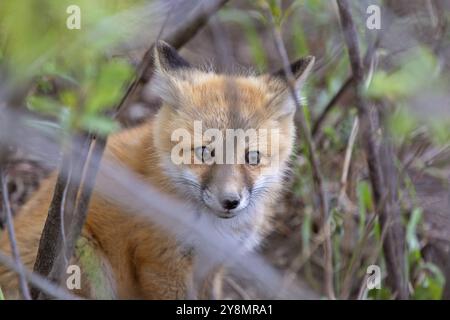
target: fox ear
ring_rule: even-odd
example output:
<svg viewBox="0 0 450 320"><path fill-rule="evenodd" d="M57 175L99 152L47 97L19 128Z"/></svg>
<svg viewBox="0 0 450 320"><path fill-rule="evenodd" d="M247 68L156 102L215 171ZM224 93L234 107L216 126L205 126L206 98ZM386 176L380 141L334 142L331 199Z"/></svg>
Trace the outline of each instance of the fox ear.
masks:
<svg viewBox="0 0 450 320"><path fill-rule="evenodd" d="M181 57L175 49L167 43L161 40L160 40L155 43L154 50L154 63L156 71L161 71L166 73L171 71L175 71L181 69L187 69L191 67L191 66L185 59Z"/></svg>
<svg viewBox="0 0 450 320"><path fill-rule="evenodd" d="M267 80L269 90L275 95L272 104L276 109L275 114L280 117L295 113L295 104L288 89L288 80L283 67L282 69L274 73L265 76L266 82ZM296 93L299 93L312 69L315 61L315 56L307 56L302 58L301 58L290 65L290 69L294 77Z"/></svg>
<svg viewBox="0 0 450 320"><path fill-rule="evenodd" d="M153 53L154 63L154 71L153 78L151 82L151 92L160 98L170 106L173 107L180 105L180 92L183 81L182 73L178 72L191 68L190 64L178 54L175 49L164 41L157 41L155 44Z"/></svg>
<svg viewBox="0 0 450 320"><path fill-rule="evenodd" d="M290 65L290 69L296 81L296 86L303 84L310 72L314 64L315 60L315 56L307 56L299 59ZM285 73L284 68L283 68L278 71L272 74L271 76L287 82L287 77Z"/></svg>

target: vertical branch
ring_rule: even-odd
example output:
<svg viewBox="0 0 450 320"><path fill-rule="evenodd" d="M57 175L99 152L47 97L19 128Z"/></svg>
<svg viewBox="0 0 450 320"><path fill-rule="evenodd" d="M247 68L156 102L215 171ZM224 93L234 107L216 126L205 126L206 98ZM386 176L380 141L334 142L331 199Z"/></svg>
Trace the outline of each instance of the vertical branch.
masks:
<svg viewBox="0 0 450 320"><path fill-rule="evenodd" d="M279 55L283 63L283 67L287 80L288 88L296 107L297 111L297 115L300 126L301 133L307 147L309 160L311 165L313 178L317 192L319 197L322 226L324 234L324 244L325 276L325 292L330 299L335 299L333 279L333 262L332 255L331 232L330 226L328 204L318 157L317 156L314 143L304 115L304 111L295 88L295 80L291 70L288 57L285 46L283 42L279 28L275 25L273 17L269 10L271 25L275 40L275 44Z"/></svg>
<svg viewBox="0 0 450 320"><path fill-rule="evenodd" d="M379 150L376 145L374 125L370 118L369 108L364 97L364 70L362 61L360 55L357 32L352 18L349 5L347 0L337 0L343 33L347 47L354 80L353 82L355 93L356 104L361 124L362 139L364 143L368 164L371 183L377 210L382 228L387 228L386 240L383 244L388 272L388 282L396 292L399 299L407 299L408 295L406 273L405 252L403 232L401 221L400 210L396 209L398 201L396 191L391 189L397 186L391 183L386 185L384 180L388 177L392 181L397 173L393 170L390 170L389 175L383 176L383 168L380 158ZM388 194L384 194L385 186Z"/></svg>
<svg viewBox="0 0 450 320"><path fill-rule="evenodd" d="M83 137L81 142L75 138L70 141L69 145L66 145L59 174L58 175L53 195L53 198L48 211L48 215L44 226L33 270L46 277L55 269L61 270L65 264L63 260L54 260L61 252L66 256L65 252L69 252L65 238L66 230L70 230L72 221L74 218L76 201L80 185L80 181L88 154L89 147L91 143L91 136L88 135ZM32 288L32 295L33 299L38 298L39 292L36 288ZM54 278L53 280L58 284L60 279ZM77 147L81 144L80 148Z"/></svg>
<svg viewBox="0 0 450 320"><path fill-rule="evenodd" d="M75 249L76 242L81 232L87 217L88 209L96 179L107 140L104 138L96 138L90 146L89 154L85 160L85 168L84 177L82 178L75 177L75 179L81 179L81 182L76 182L79 186L78 195L78 199L72 215L66 224L69 226L64 248L57 253L53 266L49 273L48 278L55 283L59 283L64 272L67 268L71 257ZM40 300L48 297L42 294L38 296ZM83 175L80 172L80 177Z"/></svg>

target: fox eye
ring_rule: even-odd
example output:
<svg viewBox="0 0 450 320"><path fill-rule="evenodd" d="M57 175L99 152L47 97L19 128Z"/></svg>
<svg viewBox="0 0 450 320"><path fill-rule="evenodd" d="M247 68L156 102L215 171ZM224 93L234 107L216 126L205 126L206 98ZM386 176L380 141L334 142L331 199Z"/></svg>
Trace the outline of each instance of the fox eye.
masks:
<svg viewBox="0 0 450 320"><path fill-rule="evenodd" d="M207 147L206 146L202 146L195 149L195 153L196 157L202 161L204 163L211 160L211 158L215 156L215 149L211 150Z"/></svg>
<svg viewBox="0 0 450 320"><path fill-rule="evenodd" d="M260 160L260 155L259 151L247 151L245 157L245 159L246 163L251 165L255 166L259 164L261 159Z"/></svg>

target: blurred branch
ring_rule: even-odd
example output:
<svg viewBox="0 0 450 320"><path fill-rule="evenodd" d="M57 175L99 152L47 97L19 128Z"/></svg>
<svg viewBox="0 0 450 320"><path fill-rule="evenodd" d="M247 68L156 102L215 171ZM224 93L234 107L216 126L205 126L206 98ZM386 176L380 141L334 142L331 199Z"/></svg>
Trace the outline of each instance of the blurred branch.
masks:
<svg viewBox="0 0 450 320"><path fill-rule="evenodd" d="M42 275L47 276L58 284L61 279L68 257L72 256L76 241L80 234L86 218L88 207L100 162L107 143L107 138L98 137L93 145L90 152L89 164L86 164L87 154L82 154L75 162L75 166L82 169L86 167L86 176L81 185L73 186L66 195L66 200L74 199L80 193L76 208L72 209L73 213L64 212L74 217L65 224L69 226L67 242L61 247L62 237L61 230L64 230L62 225L61 214L65 191L69 182L67 178L69 158L64 160L56 183L54 195L50 207L49 212L41 238L34 270ZM174 30L171 34L163 39L171 44L176 48L180 48L195 35L200 28L205 25L211 15L221 8L228 0L213 0L201 3L199 9L194 12L187 20L186 24ZM127 90L120 102L116 107L113 117L117 117L130 103L140 84L149 79L153 70L153 60L152 56L153 48L153 43L145 54L138 68L135 80L129 85ZM44 294L40 295L38 290L33 290L33 298L45 298ZM88 135L83 143L91 144L92 136ZM71 174L81 174L78 169Z"/></svg>
<svg viewBox="0 0 450 320"><path fill-rule="evenodd" d="M343 33L347 45L354 82L356 104L361 124L362 138L366 152L370 176L376 207L379 215L381 227L387 229L386 241L383 244L387 267L389 283L396 292L399 299L407 299L408 295L405 258L405 241L401 221L400 210L396 209L398 200L394 191L390 187L394 187L394 183L386 183L385 178L396 179L396 174L395 170L389 170L389 175L383 176L383 167L375 140L375 130L374 125L370 118L370 111L364 96L364 70L360 55L357 33L352 17L349 4L347 0L337 0ZM388 190L387 196L382 190ZM385 197L386 203L383 203Z"/></svg>
<svg viewBox="0 0 450 320"><path fill-rule="evenodd" d="M65 299L69 300L79 299L78 297L71 294L67 292L59 287L54 285L46 279L39 275L27 270L23 264L15 262L14 260L4 254L0 250L0 264L5 266L9 269L13 271L18 274L23 274L27 281L35 287L39 288L43 292L54 298L61 299Z"/></svg>
<svg viewBox="0 0 450 320"><path fill-rule="evenodd" d="M0 159L0 186L2 194L2 198L3 208L11 250L15 263L18 267L17 266L17 271L19 279L19 285L21 294L24 299L30 300L31 298L26 278L20 256L19 250L17 245L12 214L11 209L9 202L7 185L6 176L5 162Z"/></svg>
<svg viewBox="0 0 450 320"><path fill-rule="evenodd" d="M322 224L325 236L324 244L325 274L325 292L330 299L335 299L333 280L333 268L332 253L331 236L329 216L328 204L318 157L317 156L314 143L305 118L303 107L300 102L295 87L295 80L291 70L287 53L279 28L275 25L273 17L270 10L269 11L271 25L275 40L275 44L279 55L283 63L283 67L287 80L288 88L296 107L302 136L307 147L310 164L311 164L313 177L319 197Z"/></svg>

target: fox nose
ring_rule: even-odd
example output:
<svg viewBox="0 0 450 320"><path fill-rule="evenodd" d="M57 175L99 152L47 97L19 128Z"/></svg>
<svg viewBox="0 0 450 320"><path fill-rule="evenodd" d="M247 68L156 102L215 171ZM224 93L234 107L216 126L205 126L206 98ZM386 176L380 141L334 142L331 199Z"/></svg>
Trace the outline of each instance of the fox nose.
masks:
<svg viewBox="0 0 450 320"><path fill-rule="evenodd" d="M224 209L228 210L232 210L238 207L240 202L240 198L236 197L229 197L222 201L222 205Z"/></svg>

